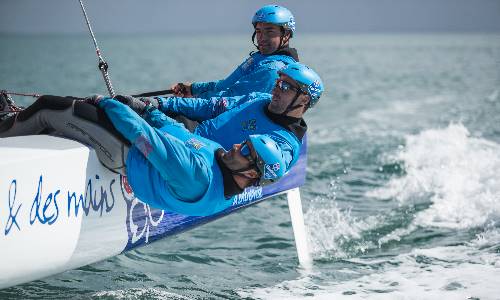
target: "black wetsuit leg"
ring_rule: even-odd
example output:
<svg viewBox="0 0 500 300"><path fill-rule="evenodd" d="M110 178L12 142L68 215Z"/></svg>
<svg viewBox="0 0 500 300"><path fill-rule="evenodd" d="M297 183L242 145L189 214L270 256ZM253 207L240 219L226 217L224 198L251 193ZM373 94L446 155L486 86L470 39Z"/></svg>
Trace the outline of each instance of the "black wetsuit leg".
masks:
<svg viewBox="0 0 500 300"><path fill-rule="evenodd" d="M49 132L56 132L56 135L60 135L73 139L91 146L96 152L99 159L106 167L115 172L126 176L125 164L130 143L121 136L114 128L112 124L103 111L93 105L67 97L51 96L41 96L34 103L18 114L0 123L0 138L7 137L39 134Z"/></svg>

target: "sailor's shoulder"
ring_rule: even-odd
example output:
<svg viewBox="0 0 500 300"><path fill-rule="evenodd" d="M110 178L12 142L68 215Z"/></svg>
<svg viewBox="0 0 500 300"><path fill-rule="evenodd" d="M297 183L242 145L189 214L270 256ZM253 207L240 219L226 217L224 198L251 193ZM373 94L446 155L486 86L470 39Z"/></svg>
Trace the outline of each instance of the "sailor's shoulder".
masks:
<svg viewBox="0 0 500 300"><path fill-rule="evenodd" d="M248 94L248 101L257 102L264 102L269 101L272 99L272 95L268 93L260 92L253 92Z"/></svg>
<svg viewBox="0 0 500 300"><path fill-rule="evenodd" d="M252 53L246 58L245 58L241 64L241 67L246 68L250 67L252 65L256 65L254 64L258 63L264 59L266 57L258 52L254 52L256 53Z"/></svg>
<svg viewBox="0 0 500 300"><path fill-rule="evenodd" d="M294 63L296 62L296 60L290 56L278 54L274 54L276 55L270 55L265 57L260 61L259 62L260 65L275 66L283 66L287 64Z"/></svg>

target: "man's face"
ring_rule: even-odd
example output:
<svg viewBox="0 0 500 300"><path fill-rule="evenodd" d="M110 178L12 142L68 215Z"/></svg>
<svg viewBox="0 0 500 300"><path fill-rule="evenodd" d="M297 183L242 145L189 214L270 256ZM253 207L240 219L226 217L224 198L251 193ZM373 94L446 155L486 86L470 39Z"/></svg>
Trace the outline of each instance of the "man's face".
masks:
<svg viewBox="0 0 500 300"><path fill-rule="evenodd" d="M257 23L255 27L256 37L258 48L261 53L266 55L275 52L279 48L281 39L281 27L273 24L267 23Z"/></svg>
<svg viewBox="0 0 500 300"><path fill-rule="evenodd" d="M228 168L232 170L238 170L250 167L256 160L257 155L250 141L245 143L248 148L248 152L243 155L241 151L245 144L234 144L230 151L225 152L221 159ZM251 170L256 174L257 174L257 171Z"/></svg>
<svg viewBox="0 0 500 300"><path fill-rule="evenodd" d="M283 114L290 104L296 96L298 90L301 93L294 104L294 105L305 102L308 96L301 92L297 83L293 79L288 76L281 74L274 87L272 91L272 100L268 107L269 111L276 114Z"/></svg>

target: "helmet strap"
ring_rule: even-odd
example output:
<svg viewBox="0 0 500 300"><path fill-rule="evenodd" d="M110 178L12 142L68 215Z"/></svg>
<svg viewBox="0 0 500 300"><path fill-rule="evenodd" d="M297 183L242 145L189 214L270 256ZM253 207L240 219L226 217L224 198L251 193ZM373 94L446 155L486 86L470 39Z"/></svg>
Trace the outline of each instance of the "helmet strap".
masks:
<svg viewBox="0 0 500 300"><path fill-rule="evenodd" d="M284 48L283 41L284 36L282 33L280 36L280 41L279 46L275 52L280 50Z"/></svg>
<svg viewBox="0 0 500 300"><path fill-rule="evenodd" d="M238 172L243 172L246 170L242 169L234 171L229 168L221 159L223 153L225 153L225 149L219 148L215 152L218 165L221 169L223 178L224 188L224 197L228 198L234 195L241 193L245 187L240 187L238 182L242 180L236 180L235 176L246 178L248 180L254 180L250 183L253 185L257 184L261 178L250 178L246 175Z"/></svg>
<svg viewBox="0 0 500 300"><path fill-rule="evenodd" d="M282 115L286 115L291 111L295 109L303 106L302 104L298 104L294 105L298 98L302 93L301 91L297 91L293 99L282 114Z"/></svg>
<svg viewBox="0 0 500 300"><path fill-rule="evenodd" d="M285 36L287 32L287 30L286 30L282 27L280 27L281 32L280 39L280 43L278 48L275 52L280 50L284 48L285 48L285 44L284 42ZM287 41L286 40L287 44L290 38L287 38L289 39Z"/></svg>
<svg viewBox="0 0 500 300"><path fill-rule="evenodd" d="M256 166L252 165L251 166L237 170L230 170L233 176L239 176L251 181L253 183L250 185L254 185L259 182L260 178L261 177L252 177L245 174L244 172L250 170L255 169L255 167ZM244 187L241 187L236 183L240 188L244 189Z"/></svg>
<svg viewBox="0 0 500 300"><path fill-rule="evenodd" d="M231 173L234 175L241 175L245 177L247 176L241 173L251 170L256 168L256 165L254 164L252 164L247 167L235 170L230 169Z"/></svg>
<svg viewBox="0 0 500 300"><path fill-rule="evenodd" d="M254 30L252 37L252 41L253 45L258 49L256 50L260 50L258 48L258 45L255 43L256 31Z"/></svg>

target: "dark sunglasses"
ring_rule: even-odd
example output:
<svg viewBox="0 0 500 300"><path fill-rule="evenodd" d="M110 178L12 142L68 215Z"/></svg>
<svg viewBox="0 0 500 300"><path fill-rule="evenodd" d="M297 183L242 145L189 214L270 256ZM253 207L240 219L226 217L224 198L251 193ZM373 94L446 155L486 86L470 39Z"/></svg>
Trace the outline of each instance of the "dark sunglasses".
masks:
<svg viewBox="0 0 500 300"><path fill-rule="evenodd" d="M246 141L241 144L240 151L241 155L244 156L248 161L249 159L250 164L253 165L256 163L256 159L253 157L252 157L250 148L248 145L247 141Z"/></svg>
<svg viewBox="0 0 500 300"><path fill-rule="evenodd" d="M248 168L249 169L251 168L258 172L259 176L262 174L262 167L260 166L262 163L257 157L255 158L251 156L250 146L249 148L247 141L246 141L241 144L240 151L241 155L243 156L249 161L250 165ZM258 186L260 182L261 178L261 177L259 177L253 184L254 186Z"/></svg>
<svg viewBox="0 0 500 300"><path fill-rule="evenodd" d="M302 92L300 89L293 86L289 83L281 79L278 79L277 82L277 86L282 92L286 92L289 90L291 90L297 92Z"/></svg>

